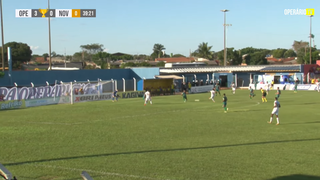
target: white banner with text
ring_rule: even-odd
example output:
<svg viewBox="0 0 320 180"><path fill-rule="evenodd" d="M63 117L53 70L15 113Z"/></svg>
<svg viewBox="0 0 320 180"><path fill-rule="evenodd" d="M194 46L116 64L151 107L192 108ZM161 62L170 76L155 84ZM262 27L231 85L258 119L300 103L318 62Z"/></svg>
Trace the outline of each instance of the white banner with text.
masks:
<svg viewBox="0 0 320 180"><path fill-rule="evenodd" d="M212 90L214 88L213 85L207 85L205 86L199 86L191 87L191 93L199 93L208 92Z"/></svg>

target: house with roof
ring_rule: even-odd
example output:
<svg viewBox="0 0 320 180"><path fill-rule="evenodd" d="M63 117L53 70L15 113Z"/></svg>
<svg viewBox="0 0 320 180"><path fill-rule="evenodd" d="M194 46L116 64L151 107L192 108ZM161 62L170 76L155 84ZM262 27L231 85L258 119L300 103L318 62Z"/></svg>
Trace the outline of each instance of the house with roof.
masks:
<svg viewBox="0 0 320 180"><path fill-rule="evenodd" d="M175 75L182 76L185 82L197 82L215 81L219 79L222 87L229 87L232 82L236 83L238 87L241 86L247 86L255 80L257 80L259 75L263 75L267 74L276 76L285 75L292 75L301 79L303 76L303 65L249 65L247 66L222 66L208 67L210 66L202 67L178 68L160 68L160 75Z"/></svg>

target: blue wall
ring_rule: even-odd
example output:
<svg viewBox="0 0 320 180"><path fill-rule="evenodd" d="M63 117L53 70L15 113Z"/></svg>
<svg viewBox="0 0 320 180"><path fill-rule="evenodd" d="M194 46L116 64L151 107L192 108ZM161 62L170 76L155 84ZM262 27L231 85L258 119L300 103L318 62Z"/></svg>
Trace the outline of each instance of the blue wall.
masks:
<svg viewBox="0 0 320 180"><path fill-rule="evenodd" d="M134 73L142 79L144 78L147 79L154 79L154 76L156 76L160 75L160 68L156 67L153 67L149 68L131 68L131 69L133 72Z"/></svg>
<svg viewBox="0 0 320 180"><path fill-rule="evenodd" d="M149 72L149 76L151 76L151 73L157 71L153 68L152 70L144 69L148 71L144 74L142 70L120 69L112 69L90 70L58 71L13 71L10 79L7 72L5 72L5 76L2 78L0 78L0 86L13 86L14 81L20 86L30 86L30 83L33 82L35 86L46 85L47 80L50 84L54 84L55 80L60 81L66 82L70 82L75 80L78 81L87 81L88 79L91 81L95 81L99 78L103 80L108 80L112 79L117 80L122 80L122 78L131 79L136 78L138 82L138 80L142 79L141 75L146 76ZM152 76L159 75L160 74L155 74ZM159 73L159 69L157 67L158 71Z"/></svg>

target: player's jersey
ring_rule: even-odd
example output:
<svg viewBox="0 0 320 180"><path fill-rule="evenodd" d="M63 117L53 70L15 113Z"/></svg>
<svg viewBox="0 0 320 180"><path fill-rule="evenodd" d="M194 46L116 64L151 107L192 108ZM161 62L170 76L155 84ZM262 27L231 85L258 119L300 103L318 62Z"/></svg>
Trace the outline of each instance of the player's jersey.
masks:
<svg viewBox="0 0 320 180"><path fill-rule="evenodd" d="M261 89L261 93L264 93L264 89Z"/></svg>
<svg viewBox="0 0 320 180"><path fill-rule="evenodd" d="M221 86L217 85L215 87L217 91L219 91L219 87Z"/></svg>
<svg viewBox="0 0 320 180"><path fill-rule="evenodd" d="M232 88L235 88L235 84L233 82L231 85Z"/></svg>
<svg viewBox="0 0 320 180"><path fill-rule="evenodd" d="M216 96L215 95L215 91L213 90L210 91L212 97Z"/></svg>
<svg viewBox="0 0 320 180"><path fill-rule="evenodd" d="M279 108L280 107L280 103L276 100L274 102L274 108Z"/></svg>
<svg viewBox="0 0 320 180"><path fill-rule="evenodd" d="M182 94L183 98L186 98L186 93L184 91Z"/></svg>
<svg viewBox="0 0 320 180"><path fill-rule="evenodd" d="M148 91L146 92L145 93L145 97L148 98L150 97L150 92Z"/></svg>
<svg viewBox="0 0 320 180"><path fill-rule="evenodd" d="M227 97L223 97L223 102L226 103L227 101Z"/></svg>
<svg viewBox="0 0 320 180"><path fill-rule="evenodd" d="M117 92L119 91L114 91L114 94L112 95L117 96Z"/></svg>
<svg viewBox="0 0 320 180"><path fill-rule="evenodd" d="M253 93L253 89L251 87L250 89L250 93Z"/></svg>
<svg viewBox="0 0 320 180"><path fill-rule="evenodd" d="M277 90L277 94L280 95L281 93L281 91L279 90Z"/></svg>

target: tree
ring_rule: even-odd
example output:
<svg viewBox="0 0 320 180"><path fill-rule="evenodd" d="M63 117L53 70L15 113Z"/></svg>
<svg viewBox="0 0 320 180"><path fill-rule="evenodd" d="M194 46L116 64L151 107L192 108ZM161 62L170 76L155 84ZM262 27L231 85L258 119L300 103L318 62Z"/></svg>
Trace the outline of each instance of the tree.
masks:
<svg viewBox="0 0 320 180"><path fill-rule="evenodd" d="M292 57L296 57L297 55L294 51L293 49L291 49L287 50L284 54L284 58Z"/></svg>
<svg viewBox="0 0 320 180"><path fill-rule="evenodd" d="M184 55L180 54L173 54L172 57L186 57Z"/></svg>
<svg viewBox="0 0 320 180"><path fill-rule="evenodd" d="M32 51L28 45L24 43L13 42L9 42L4 45L4 58L7 59L7 47L11 47L12 65L13 69L20 69L20 65L31 60L32 55ZM2 56L0 56L1 60L0 63L2 60ZM0 52L2 52L1 49L0 47Z"/></svg>
<svg viewBox="0 0 320 180"><path fill-rule="evenodd" d="M47 61L47 59L49 56L49 54L47 53L45 53L41 56L43 56L45 61Z"/></svg>
<svg viewBox="0 0 320 180"><path fill-rule="evenodd" d="M103 45L101 44L96 43L92 44L82 45L80 46L83 52L86 53L87 53L88 56L90 61L92 61L92 55L103 51Z"/></svg>
<svg viewBox="0 0 320 180"><path fill-rule="evenodd" d="M35 61L37 57L41 57L41 56L37 54L33 54L31 58L32 61Z"/></svg>
<svg viewBox="0 0 320 180"><path fill-rule="evenodd" d="M275 50L272 52L273 57L276 58L283 58L285 53L287 50L288 49L283 49L279 48Z"/></svg>
<svg viewBox="0 0 320 180"><path fill-rule="evenodd" d="M165 66L165 62L163 61L161 61L157 63L156 66L159 67L164 67Z"/></svg>
<svg viewBox="0 0 320 180"><path fill-rule="evenodd" d="M310 55L309 57L310 53L308 49L307 52L303 49L302 48L298 51L297 58L297 63L302 64L309 64L310 62ZM316 48L312 48L311 51L311 60L312 62L310 63L316 63L316 59L317 61L320 57L319 55L320 51L319 52Z"/></svg>
<svg viewBox="0 0 320 180"><path fill-rule="evenodd" d="M91 60L91 56L86 52L82 51L84 52L78 52L74 53L74 55L72 57L72 61L79 62Z"/></svg>
<svg viewBox="0 0 320 180"><path fill-rule="evenodd" d="M165 47L161 44L155 44L153 48L153 54L156 54L158 58L162 57L160 56L165 54L162 52L167 48L163 48Z"/></svg>
<svg viewBox="0 0 320 180"><path fill-rule="evenodd" d="M193 54L193 55L198 57L207 59L211 59L213 58L213 54L211 50L212 46L208 46L208 45L207 41L206 43L202 42L204 43L199 44L198 48Z"/></svg>
<svg viewBox="0 0 320 180"><path fill-rule="evenodd" d="M128 62L126 63L122 63L120 66L120 68L125 69L123 68L130 67L136 67L136 64L132 62Z"/></svg>
<svg viewBox="0 0 320 180"><path fill-rule="evenodd" d="M307 48L309 45L309 43L301 40L302 41L294 41L293 45L292 46L294 51L298 54L298 51L302 48Z"/></svg>
<svg viewBox="0 0 320 180"><path fill-rule="evenodd" d="M112 57L110 56L112 55L106 52L99 52L97 53L92 56L92 60L98 65L102 66L102 64L106 62L107 60L108 62L108 58Z"/></svg>
<svg viewBox="0 0 320 180"><path fill-rule="evenodd" d="M82 50L88 53L89 54L95 54L99 52L102 52L103 51L103 47L104 45L96 43L94 43L92 44L82 45L80 46Z"/></svg>
<svg viewBox="0 0 320 180"><path fill-rule="evenodd" d="M251 54L250 57L249 64L252 65L261 65L268 64L266 57L270 52L270 50L261 50L263 51L256 52Z"/></svg>

